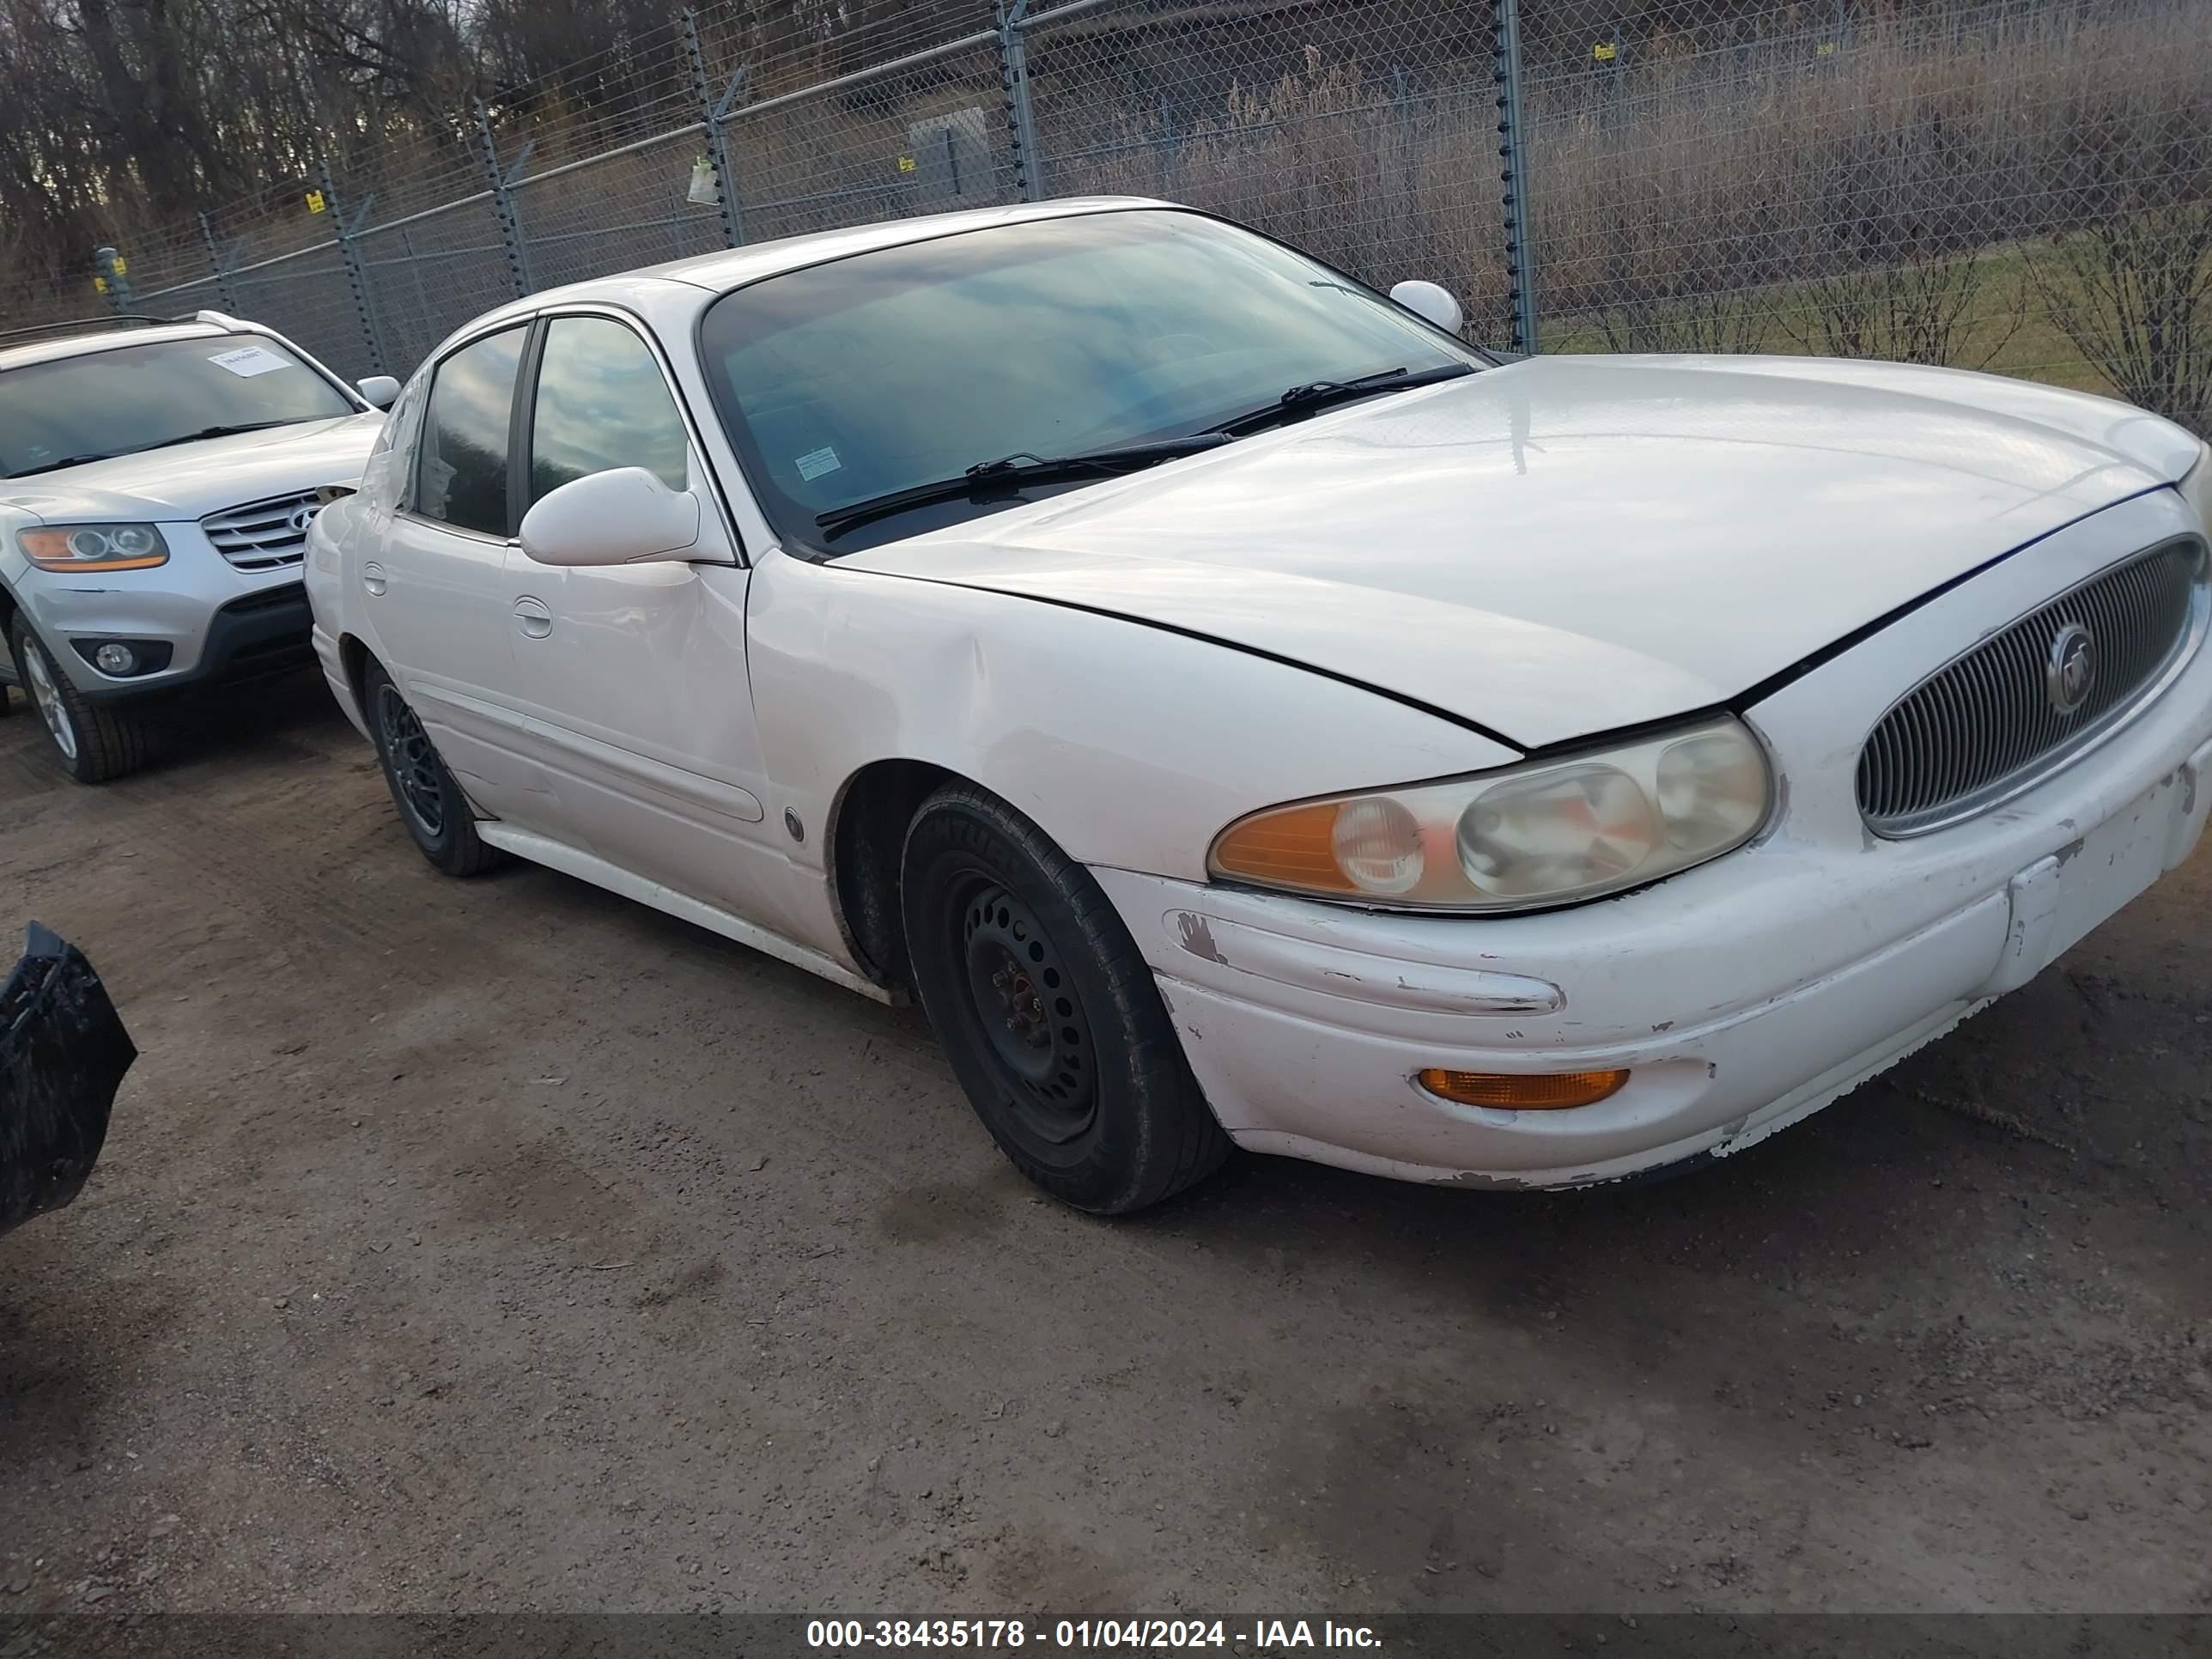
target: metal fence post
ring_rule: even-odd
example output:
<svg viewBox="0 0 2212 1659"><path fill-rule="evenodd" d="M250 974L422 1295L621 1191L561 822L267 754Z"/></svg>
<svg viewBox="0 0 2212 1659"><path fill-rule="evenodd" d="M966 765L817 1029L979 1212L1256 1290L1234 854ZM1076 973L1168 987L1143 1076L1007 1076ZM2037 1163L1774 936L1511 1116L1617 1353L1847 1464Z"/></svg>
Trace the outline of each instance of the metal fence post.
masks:
<svg viewBox="0 0 2212 1659"><path fill-rule="evenodd" d="M228 263L222 256L214 236L209 216L204 210L197 216L211 270L223 307L227 313L236 316L242 309L239 304Z"/></svg>
<svg viewBox="0 0 2212 1659"><path fill-rule="evenodd" d="M502 170L486 103L477 99L474 107L483 163L509 268L510 278L518 296L529 295L532 289L526 249L512 198L511 186L534 149L534 139L526 143L510 170Z"/></svg>
<svg viewBox="0 0 2212 1659"><path fill-rule="evenodd" d="M726 245L733 248L744 245L743 211L735 171L731 163L724 123L745 80L746 66L741 64L717 100L709 79L695 12L687 6L679 12L686 58L706 131L708 159L714 174L718 210Z"/></svg>
<svg viewBox="0 0 2212 1659"><path fill-rule="evenodd" d="M127 262L113 246L102 246L95 250L95 262L98 272L96 284L104 294L112 311L119 313L130 311L131 300L126 276Z"/></svg>
<svg viewBox="0 0 2212 1659"><path fill-rule="evenodd" d="M1029 0L994 0L1003 88L1006 96L1018 194L1024 202L1037 201L1044 196L1042 160L1036 138L1024 29Z"/></svg>
<svg viewBox="0 0 2212 1659"><path fill-rule="evenodd" d="M386 374L385 358L373 308L368 275L355 238L373 203L374 196L365 200L356 218L349 224L327 160L318 163L319 180L366 344L372 373Z"/></svg>
<svg viewBox="0 0 2212 1659"><path fill-rule="evenodd" d="M1512 308L1514 350L1528 354L1538 351L1538 312L1528 179L1528 126L1522 79L1523 67L1518 0L1494 0L1499 144L1504 244L1510 270L1509 300Z"/></svg>

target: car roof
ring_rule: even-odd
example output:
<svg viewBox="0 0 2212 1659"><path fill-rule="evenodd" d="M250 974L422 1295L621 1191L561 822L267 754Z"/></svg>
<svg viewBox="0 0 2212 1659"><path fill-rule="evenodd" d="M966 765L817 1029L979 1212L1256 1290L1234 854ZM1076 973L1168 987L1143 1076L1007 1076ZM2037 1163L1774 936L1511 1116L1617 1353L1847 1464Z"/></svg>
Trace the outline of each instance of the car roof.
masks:
<svg viewBox="0 0 2212 1659"><path fill-rule="evenodd" d="M972 229L1107 211L1171 207L1175 204L1141 197L1067 198L1040 204L964 210L816 233L752 244L738 248L611 274L532 294L484 313L470 324L465 332L566 303L620 300L642 282L664 282L718 295L763 277L883 247L920 242Z"/></svg>
<svg viewBox="0 0 2212 1659"><path fill-rule="evenodd" d="M152 342L223 337L233 331L216 324L194 320L178 324L70 334L12 345L0 344L0 371Z"/></svg>

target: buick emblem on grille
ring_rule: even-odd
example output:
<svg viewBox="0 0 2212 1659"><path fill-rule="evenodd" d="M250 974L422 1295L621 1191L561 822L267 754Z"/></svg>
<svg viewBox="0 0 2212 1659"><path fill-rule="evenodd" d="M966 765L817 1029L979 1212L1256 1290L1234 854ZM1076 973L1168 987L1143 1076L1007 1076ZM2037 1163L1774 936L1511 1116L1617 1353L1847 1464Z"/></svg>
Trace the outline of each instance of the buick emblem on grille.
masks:
<svg viewBox="0 0 2212 1659"><path fill-rule="evenodd" d="M2061 628L2052 638L2046 661L2046 691L2052 710L2062 715L2075 713L2087 698L2095 683L2098 669L2098 655L2095 637L2081 623L2069 623Z"/></svg>
<svg viewBox="0 0 2212 1659"><path fill-rule="evenodd" d="M303 503L293 511L289 519L289 528L304 537L316 515L318 508L314 503Z"/></svg>

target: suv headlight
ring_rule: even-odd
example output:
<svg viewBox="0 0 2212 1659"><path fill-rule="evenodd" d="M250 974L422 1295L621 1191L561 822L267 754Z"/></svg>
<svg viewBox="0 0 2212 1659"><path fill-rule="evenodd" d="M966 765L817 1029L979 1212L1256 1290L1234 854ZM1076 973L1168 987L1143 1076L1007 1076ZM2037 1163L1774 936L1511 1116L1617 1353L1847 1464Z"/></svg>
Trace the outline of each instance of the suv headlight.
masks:
<svg viewBox="0 0 2212 1659"><path fill-rule="evenodd" d="M1725 717L1620 746L1449 781L1335 797L1262 811L1235 822L1216 839L1207 862L1213 877L1257 886L1387 908L1493 913L1554 906L1648 884L1728 852L1750 838L1769 817L1771 776L1760 746L1740 722Z"/></svg>
<svg viewBox="0 0 2212 1659"><path fill-rule="evenodd" d="M37 567L52 571L101 570L109 572L153 568L167 562L169 552L157 528L150 524L100 524L44 526L17 531L17 541L26 556Z"/></svg>

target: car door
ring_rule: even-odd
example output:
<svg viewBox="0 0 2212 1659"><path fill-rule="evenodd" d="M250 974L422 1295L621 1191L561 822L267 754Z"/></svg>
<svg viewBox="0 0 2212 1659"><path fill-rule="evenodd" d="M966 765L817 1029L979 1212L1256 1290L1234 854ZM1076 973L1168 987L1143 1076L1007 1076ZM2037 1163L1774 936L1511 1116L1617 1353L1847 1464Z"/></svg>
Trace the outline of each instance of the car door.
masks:
<svg viewBox="0 0 2212 1659"><path fill-rule="evenodd" d="M548 782L550 834L573 846L691 897L774 926L782 857L763 823L764 780L744 653L747 572L685 411L642 325L617 313L592 311L550 315L544 320L517 428L529 470L517 493L522 511L562 484L598 471L637 465L701 496L711 553L697 562L561 568L535 563L518 545L507 558L507 598L514 689L526 714L531 751Z"/></svg>
<svg viewBox="0 0 2212 1659"><path fill-rule="evenodd" d="M374 647L445 760L477 806L496 816L527 819L537 769L521 753L521 716L511 700L510 599L507 571L514 522L512 480L514 400L531 331L524 322L466 343L434 367L424 416L399 506L380 544L364 552L354 573Z"/></svg>

